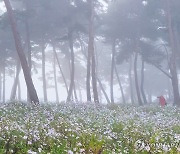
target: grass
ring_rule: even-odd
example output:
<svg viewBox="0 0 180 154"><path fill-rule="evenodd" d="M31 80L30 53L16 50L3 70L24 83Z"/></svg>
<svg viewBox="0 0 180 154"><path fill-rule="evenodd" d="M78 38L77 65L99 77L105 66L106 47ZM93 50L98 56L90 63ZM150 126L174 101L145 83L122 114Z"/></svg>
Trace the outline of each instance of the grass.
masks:
<svg viewBox="0 0 180 154"><path fill-rule="evenodd" d="M0 153L8 153L6 154L16 153L21 154L26 153L33 154L38 153L47 154L45 153L55 154L59 153L61 154L84 153L91 154L89 153L98 154L102 153L105 154L118 154L123 153L132 154L137 153L141 154L156 153L163 153L177 154L180 150L180 109L170 106L163 108L154 105L139 107L135 107L128 105L117 105L113 106L109 105L107 106L103 105L97 108L92 104L79 104L73 103L63 104L42 104L37 107L33 107L25 103L19 102L12 102L14 103L0 104Z"/></svg>

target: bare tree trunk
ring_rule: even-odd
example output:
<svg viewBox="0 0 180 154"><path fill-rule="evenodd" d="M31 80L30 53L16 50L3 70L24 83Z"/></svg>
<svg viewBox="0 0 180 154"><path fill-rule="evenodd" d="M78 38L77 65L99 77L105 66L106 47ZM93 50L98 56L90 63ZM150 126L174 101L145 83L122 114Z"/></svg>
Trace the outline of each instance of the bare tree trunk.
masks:
<svg viewBox="0 0 180 154"><path fill-rule="evenodd" d="M1 70L0 72L0 101L1 103L2 95L2 81Z"/></svg>
<svg viewBox="0 0 180 154"><path fill-rule="evenodd" d="M6 91L5 93L6 89L5 86L6 88L6 69L5 64L4 62L3 71L3 103L5 103L5 97Z"/></svg>
<svg viewBox="0 0 180 154"><path fill-rule="evenodd" d="M82 93L81 88L79 82L77 84L79 95L79 99L81 103L82 101Z"/></svg>
<svg viewBox="0 0 180 154"><path fill-rule="evenodd" d="M27 58L28 56L27 60L28 58L28 64L30 71L30 75L31 73L32 66L32 62L31 47L30 37L29 26L28 19L25 19L26 32L27 42L28 49L28 53ZM28 90L27 91L27 101L30 101Z"/></svg>
<svg viewBox="0 0 180 154"><path fill-rule="evenodd" d="M180 96L179 92L177 72L176 63L176 59L177 53L175 47L175 42L174 38L175 39L173 34L172 21L170 6L170 4L169 0L166 0L167 4L167 19L169 38L171 48L172 52L172 54L170 60L170 71L172 78L172 83L174 98L174 105L176 105L180 106Z"/></svg>
<svg viewBox="0 0 180 154"><path fill-rule="evenodd" d="M17 88L19 79L19 76L21 68L20 62L18 60L16 68L16 74L13 86L11 91L10 100L15 100Z"/></svg>
<svg viewBox="0 0 180 154"><path fill-rule="evenodd" d="M110 89L111 103L114 103L113 86L114 84L113 85L114 75L115 60L115 39L113 39L112 42L112 53L111 57L112 55L111 60L111 76L110 85Z"/></svg>
<svg viewBox="0 0 180 154"><path fill-rule="evenodd" d="M73 42L73 38L72 34L73 36L72 32L69 32L68 36L69 40L69 44L71 55L71 74L70 72L71 76L71 80L70 83L69 90L67 98L67 102L71 101L72 96L73 94L74 80L74 74L75 70L74 69L74 55Z"/></svg>
<svg viewBox="0 0 180 154"><path fill-rule="evenodd" d="M55 90L56 96L56 102L59 102L58 90L57 83L56 68L56 56L54 52L53 57L53 65L54 79Z"/></svg>
<svg viewBox="0 0 180 154"><path fill-rule="evenodd" d="M115 72L117 77L118 83L120 87L122 98L124 105L126 102L123 89L120 78L119 77L116 65L115 66Z"/></svg>
<svg viewBox="0 0 180 154"><path fill-rule="evenodd" d="M92 71L91 69L92 73L92 86L93 90L94 102L97 104L99 104L99 100L98 95L97 86L96 71L96 65L94 45L94 29L93 31L94 23L94 0L92 0L90 1L91 11L91 18L89 24L90 22L90 33L89 31L90 35L89 34L90 38L88 39L90 39L89 43L92 55Z"/></svg>
<svg viewBox="0 0 180 154"><path fill-rule="evenodd" d="M18 80L18 100L21 101L21 87L19 77Z"/></svg>
<svg viewBox="0 0 180 154"><path fill-rule="evenodd" d="M100 80L97 78L97 80L102 91L108 104L112 103L111 102L110 99L109 99L107 94L104 88L103 87L103 86Z"/></svg>
<svg viewBox="0 0 180 154"><path fill-rule="evenodd" d="M20 36L17 30L17 25L15 20L13 14L12 8L10 3L9 0L4 0L4 1L7 11L11 25L12 29L15 42L17 52L20 60L24 75L27 87L27 88L29 92L31 102L36 103L34 104L39 103L39 101L36 90L33 83L27 61L24 53L23 50L21 41Z"/></svg>
<svg viewBox="0 0 180 154"><path fill-rule="evenodd" d="M135 83L136 91L139 105L143 105L141 98L139 87L138 80L137 67L137 63L138 55L137 50L135 54L134 65L134 71Z"/></svg>
<svg viewBox="0 0 180 154"><path fill-rule="evenodd" d="M131 103L134 104L135 103L134 98L134 93L133 86L132 75L131 71L132 73L132 57L130 57L130 61L129 65L130 63L129 70L129 81L130 89Z"/></svg>
<svg viewBox="0 0 180 154"><path fill-rule="evenodd" d="M91 92L90 87L91 71L91 61L93 46L92 47L93 43L93 39L92 28L93 28L91 24L92 20L93 20L92 11L91 9L91 14L89 20L89 37L88 48L87 63L87 68L86 83L86 87L87 97L87 101L89 101L90 103L91 99ZM89 1L91 8L93 4L92 4L93 2L91 0Z"/></svg>
<svg viewBox="0 0 180 154"><path fill-rule="evenodd" d="M53 50L58 64L58 66L60 70L60 72L62 76L65 86L67 93L68 95L68 87L67 82L62 69L58 58L55 46L53 44Z"/></svg>
<svg viewBox="0 0 180 154"><path fill-rule="evenodd" d="M144 90L144 60L142 60L142 64L141 73L141 91L144 103L147 104L147 101L146 96Z"/></svg>
<svg viewBox="0 0 180 154"><path fill-rule="evenodd" d="M46 71L45 64L45 58L46 60L45 53L45 48L46 48L43 40L41 45L42 49L42 74L43 84L43 88L44 102L47 102L48 101L47 96L47 89L46 80L46 76L45 69Z"/></svg>
<svg viewBox="0 0 180 154"><path fill-rule="evenodd" d="M78 99L76 91L76 86L74 81L74 88L73 88L75 100L78 101Z"/></svg>

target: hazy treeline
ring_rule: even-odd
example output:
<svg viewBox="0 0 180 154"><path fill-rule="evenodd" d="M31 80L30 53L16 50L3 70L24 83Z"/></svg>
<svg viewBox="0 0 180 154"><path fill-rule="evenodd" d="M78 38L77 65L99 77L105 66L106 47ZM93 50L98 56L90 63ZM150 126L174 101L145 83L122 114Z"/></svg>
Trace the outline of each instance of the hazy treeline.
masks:
<svg viewBox="0 0 180 154"><path fill-rule="evenodd" d="M109 103L121 102L126 103L131 102L141 105L151 103L154 96L160 95L164 95L176 105L180 105L179 85L178 80L180 59L180 10L180 0L93 0L4 0L0 3L7 11L1 13L0 22L0 100L5 102L5 96L6 80L7 76L13 77L14 81L11 91L10 100L21 99L21 80L18 79L22 68L27 88L27 100L38 104L39 98L36 89L38 85L34 85L32 77L36 74L41 74L42 89L44 101L48 102L48 97L47 88L53 88L56 95L56 100L58 103L62 95L59 91L59 85L63 85L63 89L66 91L67 97L66 101L77 100L82 101L92 101L98 104L105 100ZM87 98L83 100L84 90ZM51 65L51 69L47 69L47 65Z"/></svg>

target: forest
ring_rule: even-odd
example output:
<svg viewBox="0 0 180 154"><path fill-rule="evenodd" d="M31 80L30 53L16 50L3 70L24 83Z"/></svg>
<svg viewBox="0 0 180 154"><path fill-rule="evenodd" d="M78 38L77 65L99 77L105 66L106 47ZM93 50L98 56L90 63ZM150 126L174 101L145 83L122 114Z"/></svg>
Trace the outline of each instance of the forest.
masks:
<svg viewBox="0 0 180 154"><path fill-rule="evenodd" d="M140 153L144 154L153 153L170 153L175 154L180 153L180 94L179 90L180 70L180 0L175 0L0 0L0 154L19 154L23 153L32 154L44 153L61 154L117 154L123 153L133 154Z"/></svg>

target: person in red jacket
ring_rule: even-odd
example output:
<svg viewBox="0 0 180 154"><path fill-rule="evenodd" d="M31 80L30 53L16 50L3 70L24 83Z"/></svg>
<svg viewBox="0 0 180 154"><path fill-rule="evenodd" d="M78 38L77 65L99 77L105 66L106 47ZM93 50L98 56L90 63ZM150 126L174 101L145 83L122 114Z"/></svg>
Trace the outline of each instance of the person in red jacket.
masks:
<svg viewBox="0 0 180 154"><path fill-rule="evenodd" d="M165 99L164 96L160 95L162 96L156 97L159 98L159 102L162 107L163 107L167 104Z"/></svg>

